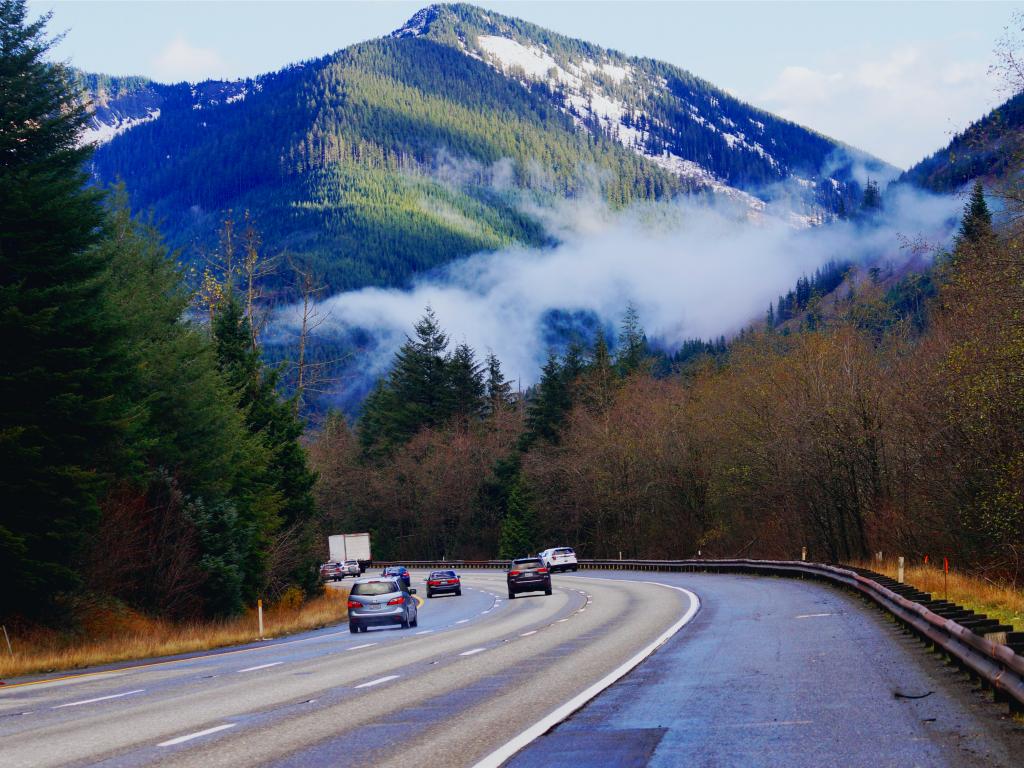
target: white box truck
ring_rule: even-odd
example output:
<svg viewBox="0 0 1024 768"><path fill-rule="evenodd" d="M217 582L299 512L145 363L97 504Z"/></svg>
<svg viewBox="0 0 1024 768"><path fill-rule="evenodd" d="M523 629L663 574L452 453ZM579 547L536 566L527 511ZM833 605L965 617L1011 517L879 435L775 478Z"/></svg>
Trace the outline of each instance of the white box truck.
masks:
<svg viewBox="0 0 1024 768"><path fill-rule="evenodd" d="M371 564L372 558L369 532L348 534L329 535L328 539L330 560L343 563L347 560L358 560L361 574Z"/></svg>

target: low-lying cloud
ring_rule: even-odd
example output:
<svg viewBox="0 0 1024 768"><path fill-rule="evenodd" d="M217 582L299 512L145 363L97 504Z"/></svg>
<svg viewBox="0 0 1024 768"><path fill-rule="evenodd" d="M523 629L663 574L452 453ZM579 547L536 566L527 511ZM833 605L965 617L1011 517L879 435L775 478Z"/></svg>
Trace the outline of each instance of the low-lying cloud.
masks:
<svg viewBox="0 0 1024 768"><path fill-rule="evenodd" d="M726 336L762 316L770 303L793 286L797 279L833 259L858 262L903 261L912 257L899 244L909 241L947 242L962 201L897 188L887 196L885 213L869 228L844 221L801 231L772 216L751 222L743 211L682 200L670 204L642 205L617 214L592 201L565 202L546 211L547 220L558 223L560 245L545 249L515 248L475 255L419 280L408 290L370 288L338 294L322 302L320 311L329 318L318 333L342 336L363 328L374 338L373 351L357 361L362 375L374 378L385 373L395 351L429 304L456 343L465 341L481 354L492 349L502 360L506 374L526 385L535 381L548 350L544 339L545 319L556 310L596 315L607 328L617 324L629 302L636 307L649 337L671 349L687 339Z"/></svg>

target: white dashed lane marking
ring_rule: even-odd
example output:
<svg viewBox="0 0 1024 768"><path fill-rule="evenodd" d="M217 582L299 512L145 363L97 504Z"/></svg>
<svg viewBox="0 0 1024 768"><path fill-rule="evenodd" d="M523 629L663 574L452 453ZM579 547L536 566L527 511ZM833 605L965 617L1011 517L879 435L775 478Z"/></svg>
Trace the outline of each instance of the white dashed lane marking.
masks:
<svg viewBox="0 0 1024 768"><path fill-rule="evenodd" d="M390 675L355 686L358 689L372 687L398 678L400 675Z"/></svg>
<svg viewBox="0 0 1024 768"><path fill-rule="evenodd" d="M162 742L157 746L162 747L169 747L211 734L235 727L236 723L229 723L182 736Z"/></svg>
<svg viewBox="0 0 1024 768"><path fill-rule="evenodd" d="M79 706L107 700L115 699L144 692L144 688L116 694L115 694L84 700L62 704L51 707L51 709L56 709Z"/></svg>

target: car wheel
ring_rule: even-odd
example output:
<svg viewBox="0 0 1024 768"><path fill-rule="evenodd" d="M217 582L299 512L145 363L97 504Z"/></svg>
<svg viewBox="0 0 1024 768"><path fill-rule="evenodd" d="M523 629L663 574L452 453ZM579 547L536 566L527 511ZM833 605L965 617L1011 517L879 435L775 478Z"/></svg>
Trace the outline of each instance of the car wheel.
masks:
<svg viewBox="0 0 1024 768"><path fill-rule="evenodd" d="M545 595L549 595L548 596L552 595L552 588L549 584L545 589Z"/></svg>
<svg viewBox="0 0 1024 768"><path fill-rule="evenodd" d="M429 590L426 595L427 598L429 599L433 598L433 592L432 594Z"/></svg>
<svg viewBox="0 0 1024 768"><path fill-rule="evenodd" d="M455 591L455 595L457 596L461 596L462 595L461 588L460 588Z"/></svg>
<svg viewBox="0 0 1024 768"><path fill-rule="evenodd" d="M403 629L407 629L410 627L410 623L407 613L401 618L400 624Z"/></svg>
<svg viewBox="0 0 1024 768"><path fill-rule="evenodd" d="M516 596L515 592L511 590L509 590L508 595L508 600L514 600Z"/></svg>
<svg viewBox="0 0 1024 768"><path fill-rule="evenodd" d="M350 627L350 633L351 633L355 634L359 632L359 628L357 624L353 623L350 622L349 629Z"/></svg>
<svg viewBox="0 0 1024 768"><path fill-rule="evenodd" d="M417 614L412 620L409 625L414 628L419 626L418 625L418 612Z"/></svg>

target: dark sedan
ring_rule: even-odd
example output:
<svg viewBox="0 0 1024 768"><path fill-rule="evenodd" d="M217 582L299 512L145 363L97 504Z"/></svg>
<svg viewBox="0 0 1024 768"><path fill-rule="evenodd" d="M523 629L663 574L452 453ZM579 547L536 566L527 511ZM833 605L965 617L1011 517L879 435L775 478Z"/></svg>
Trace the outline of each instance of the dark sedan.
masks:
<svg viewBox="0 0 1024 768"><path fill-rule="evenodd" d="M549 570L540 558L523 558L512 561L507 572L508 600L515 599L517 594L525 592L543 591L547 595L552 595L552 584Z"/></svg>
<svg viewBox="0 0 1024 768"><path fill-rule="evenodd" d="M397 578L401 580L407 589L411 586L411 577L407 568L403 566L394 566L385 568L382 572L382 577Z"/></svg>
<svg viewBox="0 0 1024 768"><path fill-rule="evenodd" d="M428 577L426 583L427 588L426 593L428 598L432 598L435 594L453 593L457 596L461 596L461 579L453 570L445 570L443 571L433 571Z"/></svg>

